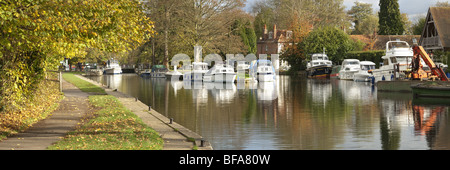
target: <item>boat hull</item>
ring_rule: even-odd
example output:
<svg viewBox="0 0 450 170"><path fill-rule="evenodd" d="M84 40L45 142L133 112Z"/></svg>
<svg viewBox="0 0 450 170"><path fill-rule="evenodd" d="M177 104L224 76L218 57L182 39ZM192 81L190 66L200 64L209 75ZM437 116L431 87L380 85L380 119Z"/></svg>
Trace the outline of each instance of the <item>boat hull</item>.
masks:
<svg viewBox="0 0 450 170"><path fill-rule="evenodd" d="M203 79L204 73L185 73L183 76L183 81L203 81Z"/></svg>
<svg viewBox="0 0 450 170"><path fill-rule="evenodd" d="M213 81L216 82L221 83L225 83L229 82L234 83L234 82L236 79L236 74L215 74L213 77Z"/></svg>
<svg viewBox="0 0 450 170"><path fill-rule="evenodd" d="M317 67L314 67L307 69L307 76L310 78L330 78L331 73L332 71L332 67L330 66L321 66Z"/></svg>
<svg viewBox="0 0 450 170"><path fill-rule="evenodd" d="M150 77L155 78L165 78L165 73L163 72L151 72L150 75Z"/></svg>
<svg viewBox="0 0 450 170"><path fill-rule="evenodd" d="M108 68L110 69L105 69L105 74L121 74L122 72L123 71L119 68Z"/></svg>
<svg viewBox="0 0 450 170"><path fill-rule="evenodd" d="M371 74L367 73L356 73L355 75L354 73L354 78L353 80L357 82L369 82L371 80L372 76Z"/></svg>
<svg viewBox="0 0 450 170"><path fill-rule="evenodd" d="M165 78L170 80L174 79L172 80L182 80L183 76L184 75L178 72L179 73L169 72L165 74Z"/></svg>
<svg viewBox="0 0 450 170"><path fill-rule="evenodd" d="M258 73L257 76L257 81L260 82L270 82L275 80L275 73L274 75L271 71L270 73Z"/></svg>
<svg viewBox="0 0 450 170"><path fill-rule="evenodd" d="M445 98L450 98L450 87L447 85L425 85L421 83L422 84L412 85L411 87L413 94L413 95L415 98L420 97L426 97Z"/></svg>
<svg viewBox="0 0 450 170"><path fill-rule="evenodd" d="M357 74L357 71L340 71L339 75L339 79L344 80L353 80L355 75L356 72Z"/></svg>

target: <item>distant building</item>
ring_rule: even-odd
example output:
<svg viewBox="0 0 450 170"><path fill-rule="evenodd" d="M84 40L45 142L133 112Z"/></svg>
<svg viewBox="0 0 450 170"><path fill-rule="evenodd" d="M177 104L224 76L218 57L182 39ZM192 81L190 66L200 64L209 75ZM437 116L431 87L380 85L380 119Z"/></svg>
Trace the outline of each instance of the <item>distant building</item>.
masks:
<svg viewBox="0 0 450 170"><path fill-rule="evenodd" d="M419 43L429 54L435 50L450 51L450 7L430 7L427 14L425 25L422 32Z"/></svg>
<svg viewBox="0 0 450 170"><path fill-rule="evenodd" d="M292 31L288 30L277 30L276 25L273 26L273 31L268 31L266 26L265 24L263 32L263 36L258 38L257 45L257 57L259 57L259 54L267 54L268 58L269 58L271 54L277 54L281 55L281 53L285 46L287 46L290 42L291 44L290 40L292 36ZM288 63L285 61L281 61L281 64L278 60L273 62L275 69L279 69L280 65L283 67L288 66Z"/></svg>

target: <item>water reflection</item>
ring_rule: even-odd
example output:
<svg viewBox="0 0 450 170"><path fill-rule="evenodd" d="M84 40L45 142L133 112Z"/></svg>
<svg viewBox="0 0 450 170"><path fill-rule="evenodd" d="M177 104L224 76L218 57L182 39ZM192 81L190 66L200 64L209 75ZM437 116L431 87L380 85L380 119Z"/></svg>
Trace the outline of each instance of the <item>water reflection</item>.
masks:
<svg viewBox="0 0 450 170"><path fill-rule="evenodd" d="M448 112L449 107L443 104L433 105L428 105L429 99L421 102L414 98L408 93L377 93L376 88L370 84L362 82L344 81L335 79L317 80L286 76L278 76L277 81L258 84L247 83L243 84L189 83L181 81L167 81L163 79L142 78L133 74L125 75L106 75L90 78L108 84L113 88L136 97L159 112L201 135L212 144L215 149L450 149L449 143L450 131Z"/></svg>

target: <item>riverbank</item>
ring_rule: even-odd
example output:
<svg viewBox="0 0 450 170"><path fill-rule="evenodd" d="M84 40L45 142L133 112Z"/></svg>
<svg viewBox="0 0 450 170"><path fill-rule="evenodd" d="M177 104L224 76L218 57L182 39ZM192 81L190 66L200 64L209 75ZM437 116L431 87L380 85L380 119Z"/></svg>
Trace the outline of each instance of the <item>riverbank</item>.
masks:
<svg viewBox="0 0 450 170"><path fill-rule="evenodd" d="M84 77L70 73L64 73L63 87L64 99L59 103L59 107L47 118L35 124L30 128L23 132L10 136L6 139L0 142L0 150L43 150L47 149L58 150L66 149L83 150L117 150L121 149L130 150L173 150L212 149L209 144L204 147L199 147L195 144L200 142L201 136L191 132L178 124L173 123L169 126L166 120L168 118L160 117L156 111L148 111L148 106L136 101L132 98L114 90L95 85L87 81ZM72 83L78 86L76 88Z"/></svg>

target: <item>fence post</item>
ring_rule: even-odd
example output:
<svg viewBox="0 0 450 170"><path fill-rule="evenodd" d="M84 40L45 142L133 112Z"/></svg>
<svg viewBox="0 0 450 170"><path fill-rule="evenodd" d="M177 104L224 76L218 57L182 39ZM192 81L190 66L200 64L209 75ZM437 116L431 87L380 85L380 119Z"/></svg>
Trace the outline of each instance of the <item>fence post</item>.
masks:
<svg viewBox="0 0 450 170"><path fill-rule="evenodd" d="M63 72L59 71L59 87L61 93L62 91L62 73Z"/></svg>

